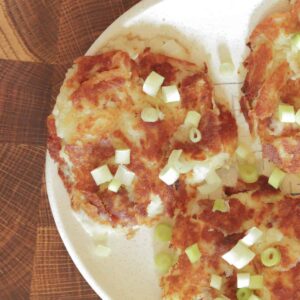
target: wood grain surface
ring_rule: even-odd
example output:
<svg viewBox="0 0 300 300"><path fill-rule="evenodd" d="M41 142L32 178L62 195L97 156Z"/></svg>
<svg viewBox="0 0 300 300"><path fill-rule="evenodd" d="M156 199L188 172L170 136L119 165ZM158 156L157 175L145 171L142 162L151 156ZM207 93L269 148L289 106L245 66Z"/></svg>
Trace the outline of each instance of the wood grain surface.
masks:
<svg viewBox="0 0 300 300"><path fill-rule="evenodd" d="M50 112L67 69L75 57L82 55L106 27L139 0L0 0L0 300L9 300L36 299L40 300L55 299L99 299L76 269L64 247L56 229L49 206L44 181L44 167L47 133L45 123L46 117Z"/></svg>

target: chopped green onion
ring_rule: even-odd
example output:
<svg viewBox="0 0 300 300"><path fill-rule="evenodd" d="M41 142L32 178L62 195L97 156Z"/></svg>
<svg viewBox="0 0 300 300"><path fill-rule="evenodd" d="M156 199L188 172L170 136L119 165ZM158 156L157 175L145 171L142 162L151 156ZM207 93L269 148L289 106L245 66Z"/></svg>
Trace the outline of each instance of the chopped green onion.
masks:
<svg viewBox="0 0 300 300"><path fill-rule="evenodd" d="M275 167L272 172L269 178L268 183L276 189L278 189L278 188L282 182L286 175L286 173L279 169L280 168Z"/></svg>
<svg viewBox="0 0 300 300"><path fill-rule="evenodd" d="M113 176L110 171L107 165L103 165L91 171L91 174L93 178L97 185L99 185L108 182L112 180Z"/></svg>
<svg viewBox="0 0 300 300"><path fill-rule="evenodd" d="M130 149L118 149L120 150L115 150L115 163L120 164L129 164L130 162Z"/></svg>
<svg viewBox="0 0 300 300"><path fill-rule="evenodd" d="M217 274L212 274L211 277L210 283L210 287L214 288L215 289L220 290L222 286L222 281L223 281L221 276L215 275Z"/></svg>
<svg viewBox="0 0 300 300"><path fill-rule="evenodd" d="M174 151L173 149L168 159L168 165L171 166L175 167L177 170L178 163L181 155L183 151L180 148L179 150L175 149Z"/></svg>
<svg viewBox="0 0 300 300"><path fill-rule="evenodd" d="M214 204L212 210L213 212L218 211L224 213L229 211L230 209L228 202L227 202L223 199L216 199L214 202Z"/></svg>
<svg viewBox="0 0 300 300"><path fill-rule="evenodd" d="M163 83L164 79L164 77L163 77L154 71L152 71L148 76L145 81L143 87L143 91L147 94L153 97L155 97L157 94L160 88Z"/></svg>
<svg viewBox="0 0 300 300"><path fill-rule="evenodd" d="M198 187L197 189L200 193L204 195L208 195L214 192L219 188L222 186L218 183L212 184L205 183L207 184L204 184Z"/></svg>
<svg viewBox="0 0 300 300"><path fill-rule="evenodd" d="M257 167L253 164L243 163L239 163L238 166L239 177L246 183L253 183L257 181L259 177L258 170L257 172Z"/></svg>
<svg viewBox="0 0 300 300"><path fill-rule="evenodd" d="M125 166L121 165L119 165L119 166L116 173L114 178L120 181L122 185L129 186L131 185L133 180L134 180L135 175L132 171L128 170Z"/></svg>
<svg viewBox="0 0 300 300"><path fill-rule="evenodd" d="M221 257L231 265L235 266L237 269L241 269L247 265L250 261L252 261L255 256L255 253L251 251L248 247L241 242L238 242L233 248Z"/></svg>
<svg viewBox="0 0 300 300"><path fill-rule="evenodd" d="M149 217L153 217L163 213L164 209L164 206L162 201L159 195L153 194L151 193L150 197L150 201L151 201L147 207L147 213Z"/></svg>
<svg viewBox="0 0 300 300"><path fill-rule="evenodd" d="M271 267L279 264L281 260L281 254L279 250L275 248L272 247L265 250L261 253L261 261L265 267Z"/></svg>
<svg viewBox="0 0 300 300"><path fill-rule="evenodd" d="M295 114L294 107L290 105L284 104L280 104L278 108L278 112L279 120L284 123L294 123L295 121Z"/></svg>
<svg viewBox="0 0 300 300"><path fill-rule="evenodd" d="M250 277L250 283L249 288L252 289L256 290L257 289L262 289L264 287L263 282L263 276L261 275L254 275Z"/></svg>
<svg viewBox="0 0 300 300"><path fill-rule="evenodd" d="M116 191L117 193L121 185L121 182L117 179L113 178L111 182L110 182L108 186L108 190L109 190L116 193Z"/></svg>
<svg viewBox="0 0 300 300"><path fill-rule="evenodd" d="M247 299L250 300L260 300L262 299L254 294L253 294Z"/></svg>
<svg viewBox="0 0 300 300"><path fill-rule="evenodd" d="M199 142L201 140L202 136L200 132L197 128L193 127L192 127L189 132L189 137L192 142L195 143Z"/></svg>
<svg viewBox="0 0 300 300"><path fill-rule="evenodd" d="M240 288L248 288L250 284L250 274L248 273L238 273L237 276L237 287Z"/></svg>
<svg viewBox="0 0 300 300"><path fill-rule="evenodd" d="M293 49L293 50L297 51L300 50L300 33L295 33L297 34L293 34L293 36L291 38L291 45Z"/></svg>
<svg viewBox="0 0 300 300"><path fill-rule="evenodd" d="M221 74L224 75L232 75L235 70L235 67L233 63L231 62L224 62L220 64L220 69L219 69Z"/></svg>
<svg viewBox="0 0 300 300"><path fill-rule="evenodd" d="M208 184L215 184L222 185L222 181L218 174L214 171L210 171L206 177L205 179Z"/></svg>
<svg viewBox="0 0 300 300"><path fill-rule="evenodd" d="M247 235L240 241L242 242L247 246L249 247L253 245L262 237L263 233L262 231L255 227L252 227L247 233Z"/></svg>
<svg viewBox="0 0 300 300"><path fill-rule="evenodd" d="M184 121L184 125L196 127L194 128L198 128L201 117L201 114L196 111L189 111L186 116L185 120Z"/></svg>
<svg viewBox="0 0 300 300"><path fill-rule="evenodd" d="M166 103L175 102L179 102L180 100L180 95L178 90L175 84L170 86L163 86L162 88L162 92L163 98Z"/></svg>
<svg viewBox="0 0 300 300"><path fill-rule="evenodd" d="M149 107L147 107L143 109L141 113L141 119L145 122L155 122L159 120L159 113L155 108Z"/></svg>
<svg viewBox="0 0 300 300"><path fill-rule="evenodd" d="M172 227L168 224L160 223L162 224L158 224L155 229L155 237L159 240L165 242L167 242L171 240L172 234Z"/></svg>
<svg viewBox="0 0 300 300"><path fill-rule="evenodd" d="M106 257L110 255L111 251L111 249L110 248L100 244L96 246L96 251L95 249L96 255L103 257Z"/></svg>
<svg viewBox="0 0 300 300"><path fill-rule="evenodd" d="M155 265L158 270L162 273L164 273L168 272L171 267L173 263L173 258L170 254L163 252L161 252L156 255L154 261L155 259Z"/></svg>
<svg viewBox="0 0 300 300"><path fill-rule="evenodd" d="M235 152L236 152L236 155L240 158L245 160L250 153L251 153L249 149L246 146L241 144L242 145L239 145Z"/></svg>
<svg viewBox="0 0 300 300"><path fill-rule="evenodd" d="M172 185L173 184L177 181L179 177L179 173L174 167L167 165L162 169L162 170L159 175L159 178L168 185Z"/></svg>
<svg viewBox="0 0 300 300"><path fill-rule="evenodd" d="M252 291L250 289L246 288L240 288L242 289L238 289L236 295L238 300L248 300L251 295L252 295Z"/></svg>
<svg viewBox="0 0 300 300"><path fill-rule="evenodd" d="M190 246L185 249L185 252L189 259L192 264L196 263L201 257L201 252L200 254L199 248L197 243L194 244Z"/></svg>

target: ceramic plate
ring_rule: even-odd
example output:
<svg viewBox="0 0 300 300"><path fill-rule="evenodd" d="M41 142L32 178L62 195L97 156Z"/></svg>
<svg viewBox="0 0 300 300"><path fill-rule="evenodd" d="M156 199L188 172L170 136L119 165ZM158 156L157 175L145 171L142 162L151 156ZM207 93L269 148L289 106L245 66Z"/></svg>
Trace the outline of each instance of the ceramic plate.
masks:
<svg viewBox="0 0 300 300"><path fill-rule="evenodd" d="M221 77L218 71L222 49L227 49L230 53L234 63L237 69L247 54L246 42L248 34L263 17L271 12L285 9L288 4L288 0L253 0L249 1L233 0L162 0L142 1L117 20L96 40L86 54L93 55L110 40L121 34L130 34L139 36L145 39L151 39L159 35L174 38L190 50L192 60L198 63L206 61L210 71L210 75L215 85L216 91L228 100L238 120L240 116L238 104L242 75L238 75L225 79ZM121 300L153 300L160 299L159 279L154 269L153 257L154 251L151 229L144 228L139 231L133 239L127 240L123 235L115 233L110 234L108 243L112 250L111 255L105 259L96 255L95 248L95 240L90 236L97 231L87 233L72 212L68 195L57 173L57 167L47 153L46 164L46 180L48 195L52 211L58 230L67 249L75 264L83 276L99 296L104 300L108 299ZM240 137L244 138L247 134L244 127L240 125L239 132Z"/></svg>

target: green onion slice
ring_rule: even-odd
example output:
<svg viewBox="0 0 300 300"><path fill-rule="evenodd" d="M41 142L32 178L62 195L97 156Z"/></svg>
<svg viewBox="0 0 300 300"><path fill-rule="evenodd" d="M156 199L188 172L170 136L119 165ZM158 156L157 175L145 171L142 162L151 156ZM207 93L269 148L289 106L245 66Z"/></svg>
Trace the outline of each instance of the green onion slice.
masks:
<svg viewBox="0 0 300 300"><path fill-rule="evenodd" d="M168 185L171 185L175 183L178 179L180 174L179 173L173 166L166 165L161 171L159 175L159 178Z"/></svg>
<svg viewBox="0 0 300 300"><path fill-rule="evenodd" d="M220 68L219 70L222 75L232 75L234 73L235 69L235 67L233 63L228 61L229 62L224 62L220 64Z"/></svg>
<svg viewBox="0 0 300 300"><path fill-rule="evenodd" d="M278 107L278 114L280 122L287 123L294 123L295 121L295 114L294 107L290 105L284 104L280 104Z"/></svg>
<svg viewBox="0 0 300 300"><path fill-rule="evenodd" d="M221 276L215 275L217 274L212 274L211 277L210 283L210 287L214 288L215 289L220 290L222 286L222 281L223 281Z"/></svg>
<svg viewBox="0 0 300 300"><path fill-rule="evenodd" d="M248 288L250 284L250 273L238 273L237 276L237 287L240 288Z"/></svg>
<svg viewBox="0 0 300 300"><path fill-rule="evenodd" d="M291 38L291 43L292 49L296 51L300 50L300 33L295 33Z"/></svg>
<svg viewBox="0 0 300 300"><path fill-rule="evenodd" d="M159 120L159 111L156 109L152 107L146 107L142 110L141 115L141 119L145 122L155 122Z"/></svg>
<svg viewBox="0 0 300 300"><path fill-rule="evenodd" d="M198 128L201 117L201 114L196 111L189 111L186 116L185 120L184 121L184 125L196 127L194 128Z"/></svg>
<svg viewBox="0 0 300 300"><path fill-rule="evenodd" d="M230 210L229 203L227 202L223 199L216 199L214 202L214 204L212 210L213 212L218 211L224 213L229 211Z"/></svg>
<svg viewBox="0 0 300 300"><path fill-rule="evenodd" d="M263 233L263 232L256 227L252 227L247 233L245 237L241 240L245 245L249 247L253 245L262 237Z"/></svg>
<svg viewBox="0 0 300 300"><path fill-rule="evenodd" d="M132 183L135 177L135 174L124 166L120 164L114 177L114 178L118 180L122 184L126 186L130 186Z"/></svg>
<svg viewBox="0 0 300 300"><path fill-rule="evenodd" d="M268 183L276 189L278 189L280 185L284 179L286 175L286 173L279 169L280 168L275 167L272 172L269 178Z"/></svg>
<svg viewBox="0 0 300 300"><path fill-rule="evenodd" d="M238 242L233 248L221 257L231 265L235 266L237 269L241 269L245 267L248 263L252 261L256 254L252 251L245 245L241 242Z"/></svg>
<svg viewBox="0 0 300 300"><path fill-rule="evenodd" d="M148 76L145 81L143 85L143 92L153 97L155 97L157 94L160 88L163 83L164 79L164 77L163 77L154 71L152 71Z"/></svg>
<svg viewBox="0 0 300 300"><path fill-rule="evenodd" d="M192 264L196 263L201 257L201 254L197 243L194 244L190 246L185 249L185 252L189 259Z"/></svg>
<svg viewBox="0 0 300 300"><path fill-rule="evenodd" d="M155 260L155 265L157 269L158 270L162 273L164 273L168 272L171 267L173 263L173 259L172 255L169 254L165 252L159 252L155 257L154 262Z"/></svg>
<svg viewBox="0 0 300 300"><path fill-rule="evenodd" d="M93 178L97 185L98 185L111 181L113 177L107 165L103 165L91 171L91 174Z"/></svg>
<svg viewBox="0 0 300 300"><path fill-rule="evenodd" d="M252 291L250 289L246 288L240 288L242 289L238 289L236 293L237 299L240 300L248 300L251 295L252 295Z"/></svg>
<svg viewBox="0 0 300 300"><path fill-rule="evenodd" d="M249 288L255 290L259 289L263 289L264 286L263 281L263 276L261 275L254 275L250 277L250 283Z"/></svg>
<svg viewBox="0 0 300 300"><path fill-rule="evenodd" d="M238 169L239 177L246 183L253 183L257 181L259 177L258 171L256 165L252 164L245 163L242 163L238 164Z"/></svg>
<svg viewBox="0 0 300 300"><path fill-rule="evenodd" d="M111 192L117 193L118 191L121 186L121 182L117 179L113 178L111 182L110 182L108 186L108 190L113 191Z"/></svg>
<svg viewBox="0 0 300 300"><path fill-rule="evenodd" d="M200 131L197 128L193 127L192 127L189 132L189 138L193 143L197 143L201 140L202 136Z"/></svg>
<svg viewBox="0 0 300 300"><path fill-rule="evenodd" d="M129 164L130 162L130 149L118 149L116 150L115 151L115 163L118 164Z"/></svg>
<svg viewBox="0 0 300 300"><path fill-rule="evenodd" d="M167 242L171 240L172 232L172 227L168 224L160 223L162 224L158 224L155 229L155 237L159 240L165 242Z"/></svg>
<svg viewBox="0 0 300 300"><path fill-rule="evenodd" d="M279 264L281 261L281 254L279 250L275 248L272 247L265 250L261 253L261 261L265 267L272 267Z"/></svg>
<svg viewBox="0 0 300 300"><path fill-rule="evenodd" d="M162 88L162 92L163 98L166 103L177 102L181 101L180 100L180 94L178 90L176 85L173 85L169 86L163 86Z"/></svg>

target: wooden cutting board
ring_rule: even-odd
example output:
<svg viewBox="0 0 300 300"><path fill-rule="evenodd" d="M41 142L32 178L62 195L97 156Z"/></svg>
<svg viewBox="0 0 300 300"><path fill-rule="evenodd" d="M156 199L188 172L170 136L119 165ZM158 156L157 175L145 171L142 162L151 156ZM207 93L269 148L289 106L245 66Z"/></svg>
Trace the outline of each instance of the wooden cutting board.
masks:
<svg viewBox="0 0 300 300"><path fill-rule="evenodd" d="M76 57L84 54L93 41L120 15L139 0L0 0L0 300L6 300L39 299L37 300L58 299L99 299L76 269L64 247L56 229L50 209L45 189L44 176L44 167L47 133L45 120L52 108L66 71Z"/></svg>

